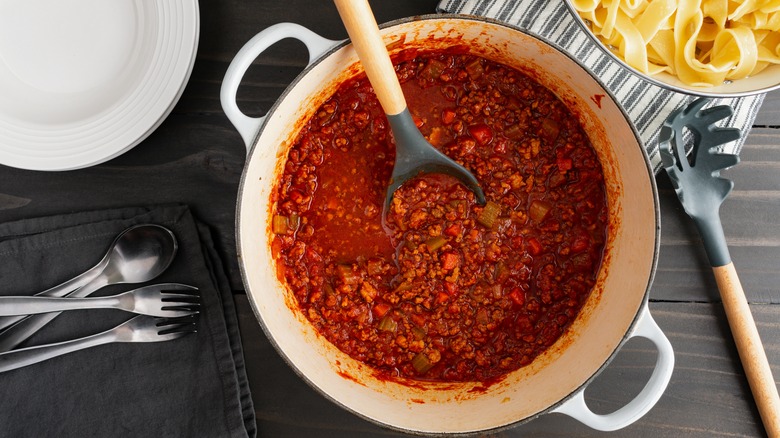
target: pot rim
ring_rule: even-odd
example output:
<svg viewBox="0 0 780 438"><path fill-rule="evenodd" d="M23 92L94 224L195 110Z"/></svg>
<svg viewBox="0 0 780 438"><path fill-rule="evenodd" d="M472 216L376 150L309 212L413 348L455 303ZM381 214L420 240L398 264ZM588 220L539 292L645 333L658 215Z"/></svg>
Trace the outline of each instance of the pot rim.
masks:
<svg viewBox="0 0 780 438"><path fill-rule="evenodd" d="M247 293L249 303L256 319L268 340L287 365L310 387L334 404L358 417L383 428L419 436L441 436L466 437L489 432L496 432L509 429L533 420L556 409L582 391L598 377L617 355L619 351L628 340L649 301L649 296L657 267L660 244L660 208L655 174L637 129L616 97L603 81L575 57L557 46L546 38L532 33L518 27L492 18L469 15L445 13L447 14L429 14L393 20L379 25L380 30L413 22L427 20L441 20L482 22L511 29L544 43L551 49L565 56L575 63L595 81L606 95L613 101L630 128L640 149L650 183L653 201L653 209L655 218L653 255L646 287L639 306L621 339L603 363L578 387L556 402L532 415L501 426L467 432L444 432L434 433L407 429L382 422L356 411L339 401L319 387L294 364L279 345L264 321L251 294ZM241 210L242 201L247 185L247 175L250 163L267 124L282 102L304 77L325 59L352 43L348 38L338 42L306 66L285 89L264 116L266 121L262 125L253 139L242 174L237 194L236 218L235 222L237 254L240 260L239 267L244 287L248 285L248 275L242 254L243 250L241 228L242 215Z"/></svg>

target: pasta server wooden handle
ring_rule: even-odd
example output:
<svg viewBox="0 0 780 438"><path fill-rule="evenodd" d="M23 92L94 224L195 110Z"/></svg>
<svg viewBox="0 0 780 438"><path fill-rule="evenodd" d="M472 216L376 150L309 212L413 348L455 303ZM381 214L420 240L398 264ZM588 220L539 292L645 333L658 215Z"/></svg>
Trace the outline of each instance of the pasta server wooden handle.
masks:
<svg viewBox="0 0 780 438"><path fill-rule="evenodd" d="M742 287L732 261L724 266L712 267L714 272L732 334L735 341L742 364L766 431L769 437L780 437L780 397L758 332Z"/></svg>

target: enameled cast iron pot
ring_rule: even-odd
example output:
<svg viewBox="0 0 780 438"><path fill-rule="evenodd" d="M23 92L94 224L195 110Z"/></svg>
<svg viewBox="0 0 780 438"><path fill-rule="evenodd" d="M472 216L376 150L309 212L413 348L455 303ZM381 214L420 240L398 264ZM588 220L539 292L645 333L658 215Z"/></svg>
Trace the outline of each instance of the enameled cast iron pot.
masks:
<svg viewBox="0 0 780 438"><path fill-rule="evenodd" d="M674 361L671 345L648 313L647 299L657 259L659 235L659 209L653 174L636 132L611 94L577 61L544 41L504 24L474 17L428 16L394 22L382 27L383 39L392 53L406 48L435 49L457 44L468 46L474 54L515 67L554 91L580 119L602 163L607 184L610 231L596 287L572 326L557 342L531 364L512 373L499 382L486 386L476 383L418 383L407 385L377 378L371 368L348 357L319 335L298 308L294 296L280 280L270 250L272 208L269 197L286 160L287 151L305 122L342 82L362 70L349 42L329 41L296 24L284 23L270 27L253 38L239 52L227 72L222 89L222 106L250 150L240 189L237 219L238 252L247 294L263 330L279 352L301 377L331 400L358 415L388 427L414 433L465 433L504 427L549 412L565 413L598 430L614 430L635 422L657 402L670 379ZM250 118L239 111L235 99L240 80L253 60L269 46L284 38L300 39L309 49L311 61L264 118ZM596 415L588 409L583 396L585 387L614 356L622 344L634 335L649 338L659 350L655 371L637 398L610 415Z"/></svg>

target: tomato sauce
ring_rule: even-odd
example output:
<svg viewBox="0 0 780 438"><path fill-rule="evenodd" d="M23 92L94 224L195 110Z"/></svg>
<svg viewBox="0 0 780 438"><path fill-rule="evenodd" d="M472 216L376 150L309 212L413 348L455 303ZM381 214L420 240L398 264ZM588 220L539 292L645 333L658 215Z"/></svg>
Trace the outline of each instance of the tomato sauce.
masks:
<svg viewBox="0 0 780 438"><path fill-rule="evenodd" d="M450 176L423 175L406 183L396 192L383 227L382 205L394 162L394 144L386 118L364 74L345 82L313 115L295 141L275 190L274 253L282 275L297 299L301 311L324 337L351 357L370 365L389 378L444 381L489 381L528 364L560 337L578 314L595 283L607 234L607 206L602 168L577 119L552 92L516 70L474 55L443 52L410 52L398 57L395 67L416 125L431 143L474 173L488 198L487 206L476 205L473 194Z"/></svg>

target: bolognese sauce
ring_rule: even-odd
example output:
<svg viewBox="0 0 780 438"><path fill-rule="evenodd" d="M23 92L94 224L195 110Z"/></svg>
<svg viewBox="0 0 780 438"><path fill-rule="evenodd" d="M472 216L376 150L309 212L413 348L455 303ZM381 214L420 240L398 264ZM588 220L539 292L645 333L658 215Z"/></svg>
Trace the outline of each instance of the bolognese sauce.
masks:
<svg viewBox="0 0 780 438"><path fill-rule="evenodd" d="M347 81L317 110L296 138L272 197L275 206L272 249L283 278L296 297L300 309L319 332L344 353L377 369L383 376L440 381L488 381L526 365L555 342L575 318L594 286L607 234L607 208L604 179L600 163L575 115L549 90L515 69L477 56L450 52L405 52L395 60L395 68L417 127L433 145L474 173L489 200L483 207L477 204L472 193L453 178L437 174L422 175L404 184L395 194L383 224L382 207L394 160L394 145L388 122L365 74Z"/></svg>

